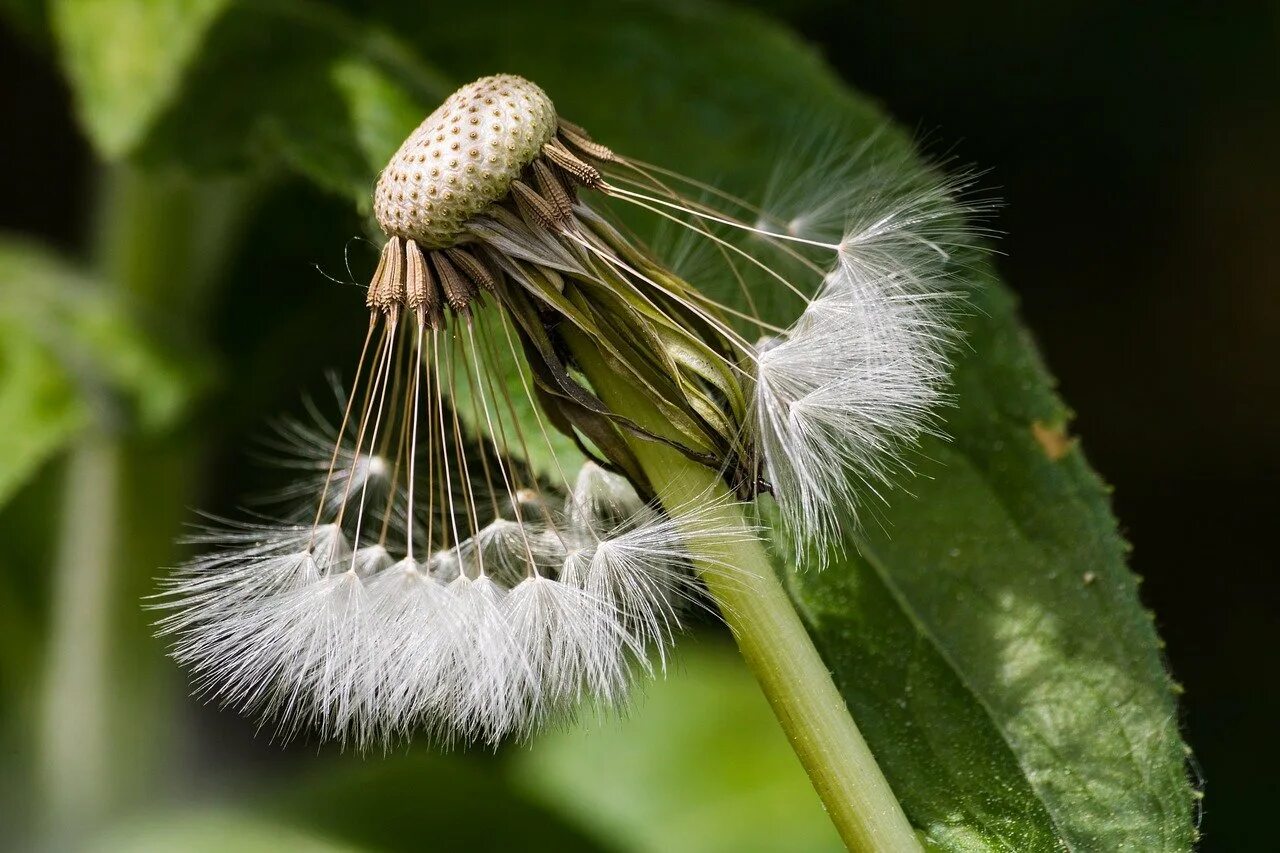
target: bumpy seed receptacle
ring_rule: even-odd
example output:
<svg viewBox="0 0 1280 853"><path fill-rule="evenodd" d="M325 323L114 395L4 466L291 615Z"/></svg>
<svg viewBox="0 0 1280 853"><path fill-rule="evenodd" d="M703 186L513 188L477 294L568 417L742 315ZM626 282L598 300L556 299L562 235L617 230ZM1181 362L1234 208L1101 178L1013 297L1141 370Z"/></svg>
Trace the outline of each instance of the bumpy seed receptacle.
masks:
<svg viewBox="0 0 1280 853"><path fill-rule="evenodd" d="M495 75L478 80L459 89L421 123L394 155L379 178L374 197L374 213L381 228L388 236L411 239L424 249L439 249L457 244L465 222L492 203L506 196L515 180L556 134L557 120L554 104L539 86L514 75Z"/></svg>

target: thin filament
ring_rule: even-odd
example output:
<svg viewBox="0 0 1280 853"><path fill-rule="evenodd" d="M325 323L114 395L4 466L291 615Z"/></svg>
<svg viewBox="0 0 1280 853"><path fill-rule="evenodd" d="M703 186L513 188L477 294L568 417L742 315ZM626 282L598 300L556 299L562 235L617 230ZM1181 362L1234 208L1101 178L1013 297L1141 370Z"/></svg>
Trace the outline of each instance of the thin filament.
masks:
<svg viewBox="0 0 1280 853"><path fill-rule="evenodd" d="M409 442L409 469L407 489L407 509L406 556L412 560L414 555L413 538L415 523L414 513L416 458L416 443L418 434L420 393L421 389L422 368L421 363L423 354L422 349L425 325L424 317L419 311L414 355L413 402ZM428 544L430 541L430 528L428 528Z"/></svg>
<svg viewBox="0 0 1280 853"><path fill-rule="evenodd" d="M314 546L314 537L325 507L325 503L332 478L356 395L352 393L348 397L341 423L336 436L334 449L330 461L312 527L308 551ZM356 373L352 388L357 388L377 321L377 315L371 312L369 325L358 362Z"/></svg>
<svg viewBox="0 0 1280 853"><path fill-rule="evenodd" d="M389 384L389 370L391 363L391 352L394 342L397 323L397 319L393 314L390 320L390 333L387 338L386 351L383 361L384 367L381 378L381 388L376 392L378 398L373 428L369 442L371 450L376 444L385 406L387 389ZM356 523L352 541L354 545L351 561L351 569L354 570L356 551L359 545L369 478L365 476L362 483ZM359 458L362 447L358 444L356 450L355 466L359 464Z"/></svg>

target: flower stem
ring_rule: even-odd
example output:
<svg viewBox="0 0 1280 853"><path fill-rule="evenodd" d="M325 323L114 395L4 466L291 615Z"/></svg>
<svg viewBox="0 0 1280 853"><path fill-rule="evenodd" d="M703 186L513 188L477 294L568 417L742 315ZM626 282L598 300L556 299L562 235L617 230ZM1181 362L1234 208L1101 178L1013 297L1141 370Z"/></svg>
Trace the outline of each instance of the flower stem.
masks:
<svg viewBox="0 0 1280 853"><path fill-rule="evenodd" d="M856 851L918 851L923 848L848 711L844 701L776 575L761 541L746 535L740 541L711 545L695 556L695 564L733 566L732 574L709 570L701 574L734 635L742 655L760 685L847 848ZM747 532L749 523L719 476L665 444L636 437L628 441L666 509L679 521L681 508L697 507L700 525L708 521ZM570 342L581 355L579 362L596 391L610 408L660 435L671 430L658 410L630 384L610 371L583 341Z"/></svg>

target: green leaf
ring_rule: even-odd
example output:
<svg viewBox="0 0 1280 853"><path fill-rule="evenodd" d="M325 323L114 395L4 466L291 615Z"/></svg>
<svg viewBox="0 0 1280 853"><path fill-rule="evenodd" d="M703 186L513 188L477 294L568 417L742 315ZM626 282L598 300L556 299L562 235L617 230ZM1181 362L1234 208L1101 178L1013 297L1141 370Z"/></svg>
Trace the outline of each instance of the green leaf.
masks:
<svg viewBox="0 0 1280 853"><path fill-rule="evenodd" d="M109 420L123 416L144 429L160 429L172 422L187 407L197 389L191 367L153 342L130 315L127 306L102 286L46 250L25 241L0 235L0 506L42 462L55 453L92 418Z"/></svg>
<svg viewBox="0 0 1280 853"><path fill-rule="evenodd" d="M648 686L624 721L593 722L542 737L532 750L517 755L513 769L518 785L540 801L551 804L623 850L699 853L794 850L812 853L843 848L767 704L736 652L729 645L691 642L681 647L670 674ZM608 784L601 784L599 768L609 768Z"/></svg>
<svg viewBox="0 0 1280 853"><path fill-rule="evenodd" d="M1052 391L1051 381L1017 321L1013 300L993 278L976 289L967 329L969 350L956 367L957 406L947 421L951 442L932 440L921 449L917 477L903 484L883 513L883 527L868 525L857 538L859 556L849 555L847 565L795 578L798 601L854 709L869 704L861 642L849 642L852 633L873 644L883 604L847 607L859 584L881 583L916 629L919 644L945 662L1002 737L1054 824L1056 836L1071 849L1187 850L1193 842L1192 791L1186 773L1186 753L1178 732L1174 686L1165 672L1150 614L1142 608L1104 488L1073 441L1063 435L1067 413ZM952 702L913 695L907 678L898 697L912 716L946 721ZM978 762L978 753L966 750L939 764L962 771ZM888 742L894 736L887 726L878 739Z"/></svg>
<svg viewBox="0 0 1280 853"><path fill-rule="evenodd" d="M83 401L69 383L53 352L39 339L21 325L0 313L0 462L0 505L4 504L37 467L66 443L83 424L86 418Z"/></svg>
<svg viewBox="0 0 1280 853"><path fill-rule="evenodd" d="M184 71L199 48L207 30L227 4L227 0L54 0L51 5L51 20L66 71L75 91L77 108L83 125L102 156L112 160L128 153L141 138L164 105L175 95Z"/></svg>
<svg viewBox="0 0 1280 853"><path fill-rule="evenodd" d="M333 69L333 80L348 106L355 137L371 176L375 176L388 161L404 140L421 121L424 109L430 108L423 101L415 98L393 78L368 59L352 57L339 62ZM362 186L362 197L369 195L368 186Z"/></svg>
<svg viewBox="0 0 1280 853"><path fill-rule="evenodd" d="M0 0L0 13L5 23L32 45L45 50L49 41L48 11L44 0Z"/></svg>
<svg viewBox="0 0 1280 853"><path fill-rule="evenodd" d="M448 87L435 72L374 21L349 16L334 6L306 0L275 0L269 3L235 5L210 29L205 50L190 69L180 98L170 104L138 147L135 159L147 166L175 166L200 175L261 169L281 164L308 177L317 184L354 202L362 213L370 212L373 181L389 156L432 104L448 94Z"/></svg>
<svg viewBox="0 0 1280 853"><path fill-rule="evenodd" d="M474 853L504 853L515 849L532 853L598 853L607 848L507 782L501 762L492 756L442 756L415 752L368 761L352 756L315 758L309 769L291 775L284 786L249 786L220 808L147 813L112 827L86 848L94 853L137 851L296 851L302 853L352 853L363 851L415 853L422 850L465 850Z"/></svg>
<svg viewBox="0 0 1280 853"><path fill-rule="evenodd" d="M1076 449L1061 450L1054 437L1067 418L1002 285L986 274L976 281L966 325L969 350L956 369L957 406L948 419L951 442L930 442L919 456L920 475L890 494L890 503L858 540L866 559L852 555L826 571L792 577L797 603L908 814L938 848L951 850L1188 849L1193 841L1192 801L1173 698L1149 615L1142 610L1103 489ZM496 16L456 10L424 24L417 37L437 65L464 80L500 67L539 81L562 111L608 145L701 178L762 187L773 167L763 153L784 130L815 126L852 150L886 120L870 103L849 93L808 49L762 19L711 4L545 3ZM887 153L908 150L904 135L889 131L878 142ZM763 302L767 316L785 321L783 302ZM721 285L717 296L733 300L733 290Z"/></svg>

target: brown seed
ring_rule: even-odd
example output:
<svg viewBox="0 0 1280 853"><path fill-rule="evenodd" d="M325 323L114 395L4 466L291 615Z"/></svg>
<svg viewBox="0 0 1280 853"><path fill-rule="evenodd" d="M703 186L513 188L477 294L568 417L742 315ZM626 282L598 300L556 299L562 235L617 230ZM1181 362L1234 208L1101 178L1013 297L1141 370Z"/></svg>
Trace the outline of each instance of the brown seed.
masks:
<svg viewBox="0 0 1280 853"><path fill-rule="evenodd" d="M497 279L491 270L479 259L467 251L457 248L448 248L443 251L459 270L467 276L478 288L491 293L495 292L497 287Z"/></svg>
<svg viewBox="0 0 1280 853"><path fill-rule="evenodd" d="M542 152L545 157L569 175L577 182L589 188L599 188L603 183L603 177L597 168L583 160L557 140L553 140L543 146Z"/></svg>
<svg viewBox="0 0 1280 853"><path fill-rule="evenodd" d="M406 240L406 296L405 303L407 307L418 312L428 325L435 326L439 307L439 300L435 284L430 269L420 249L413 240Z"/></svg>
<svg viewBox="0 0 1280 853"><path fill-rule="evenodd" d="M372 309L386 312L404 301L405 289L405 276L403 248L400 239L393 237L385 245L367 293L366 305Z"/></svg>
<svg viewBox="0 0 1280 853"><path fill-rule="evenodd" d="M560 223L560 218L556 209L552 204L541 196L531 187L521 181L514 181L511 187L512 197L524 217L549 229L555 229Z"/></svg>
<svg viewBox="0 0 1280 853"><path fill-rule="evenodd" d="M562 220L568 220L572 217L574 200L570 191L555 174L551 166L539 158L530 165L541 195L551 203Z"/></svg>
<svg viewBox="0 0 1280 853"><path fill-rule="evenodd" d="M608 162L616 161L617 157L608 147L594 141L579 127L567 122L562 119L558 119L559 129L559 138L587 156L591 158Z"/></svg>
<svg viewBox="0 0 1280 853"><path fill-rule="evenodd" d="M461 313L466 312L475 295L474 287L468 278L462 275L443 252L432 252L430 257L436 271L445 300L454 311Z"/></svg>

